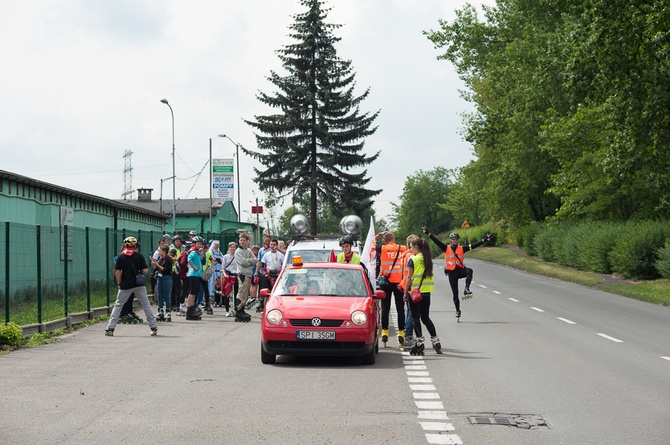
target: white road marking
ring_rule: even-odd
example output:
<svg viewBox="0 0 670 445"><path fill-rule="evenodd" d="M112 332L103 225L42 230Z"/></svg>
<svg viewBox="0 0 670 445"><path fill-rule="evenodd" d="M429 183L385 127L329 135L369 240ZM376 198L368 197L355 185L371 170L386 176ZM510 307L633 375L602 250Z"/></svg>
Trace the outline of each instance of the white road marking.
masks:
<svg viewBox="0 0 670 445"><path fill-rule="evenodd" d="M437 393L421 392L417 392L413 393L413 399L430 400L435 400L440 398L439 394Z"/></svg>
<svg viewBox="0 0 670 445"><path fill-rule="evenodd" d="M455 429L452 423L438 422L419 422L423 429L427 431L454 431Z"/></svg>
<svg viewBox="0 0 670 445"><path fill-rule="evenodd" d="M449 420L449 419L446 412L444 411L418 411L418 417L419 419L442 420Z"/></svg>
<svg viewBox="0 0 670 445"><path fill-rule="evenodd" d="M561 317L557 317L557 319L569 324L573 325L577 324L576 323L572 321Z"/></svg>
<svg viewBox="0 0 670 445"><path fill-rule="evenodd" d="M436 389L435 385L425 384L410 384L410 389L413 391L436 391Z"/></svg>
<svg viewBox="0 0 670 445"><path fill-rule="evenodd" d="M536 307L532 307L530 308L538 312L543 312L545 311L541 309Z"/></svg>
<svg viewBox="0 0 670 445"><path fill-rule="evenodd" d="M416 405L418 409L425 410L443 410L444 408L443 403L440 401L415 401L415 405Z"/></svg>
<svg viewBox="0 0 670 445"><path fill-rule="evenodd" d="M408 377L408 381L411 383L432 383L433 381L433 379L429 377Z"/></svg>
<svg viewBox="0 0 670 445"><path fill-rule="evenodd" d="M462 445L463 443L459 436L454 434L450 435L434 434L425 434L428 443L438 445Z"/></svg>
<svg viewBox="0 0 670 445"><path fill-rule="evenodd" d="M487 289L487 286L482 285L478 285L480 288Z"/></svg>
<svg viewBox="0 0 670 445"><path fill-rule="evenodd" d="M623 340L618 339L602 333L600 333L596 334L606 339L619 343L623 343Z"/></svg>
<svg viewBox="0 0 670 445"><path fill-rule="evenodd" d="M493 291L493 293L500 295L501 295L501 292L497 291Z"/></svg>
<svg viewBox="0 0 670 445"><path fill-rule="evenodd" d="M410 370L424 370L428 368L424 365L407 365L406 364L405 369Z"/></svg>
<svg viewBox="0 0 670 445"><path fill-rule="evenodd" d="M426 371L406 371L406 374L409 376L421 377L425 376L429 376L429 373Z"/></svg>
<svg viewBox="0 0 670 445"><path fill-rule="evenodd" d="M670 361L670 356L662 356L659 358L663 358L662 359Z"/></svg>
<svg viewBox="0 0 670 445"><path fill-rule="evenodd" d="M510 301L518 303L519 301L519 300L512 298L508 298Z"/></svg>

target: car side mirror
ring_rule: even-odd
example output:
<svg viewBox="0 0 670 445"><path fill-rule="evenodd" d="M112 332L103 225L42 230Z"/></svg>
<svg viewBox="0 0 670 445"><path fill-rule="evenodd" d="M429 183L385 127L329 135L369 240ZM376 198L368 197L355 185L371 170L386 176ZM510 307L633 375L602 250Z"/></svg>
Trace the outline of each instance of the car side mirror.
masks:
<svg viewBox="0 0 670 445"><path fill-rule="evenodd" d="M271 290L266 288L259 291L261 292L259 293L260 297L261 297L265 298L270 296Z"/></svg>
<svg viewBox="0 0 670 445"><path fill-rule="evenodd" d="M385 291L381 290L376 290L374 294L374 299L384 299L386 298L386 294Z"/></svg>

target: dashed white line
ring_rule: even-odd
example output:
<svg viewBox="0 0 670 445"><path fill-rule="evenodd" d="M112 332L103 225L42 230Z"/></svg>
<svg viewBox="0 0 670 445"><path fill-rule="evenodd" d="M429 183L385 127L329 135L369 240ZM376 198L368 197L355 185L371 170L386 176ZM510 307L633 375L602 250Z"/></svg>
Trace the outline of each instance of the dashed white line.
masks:
<svg viewBox="0 0 670 445"><path fill-rule="evenodd" d="M497 291L491 291L495 294L501 295L501 292Z"/></svg>
<svg viewBox="0 0 670 445"><path fill-rule="evenodd" d="M449 420L445 411L418 411L418 417L419 419L442 420Z"/></svg>
<svg viewBox="0 0 670 445"><path fill-rule="evenodd" d="M483 285L479 284L481 285L478 285L480 288L487 289L487 286Z"/></svg>
<svg viewBox="0 0 670 445"><path fill-rule="evenodd" d="M462 445L463 443L458 435L453 435L431 434L426 434L426 438L428 443L438 445Z"/></svg>
<svg viewBox="0 0 670 445"><path fill-rule="evenodd" d="M517 303L519 302L519 300L512 298L507 298L511 301Z"/></svg>
<svg viewBox="0 0 670 445"><path fill-rule="evenodd" d="M572 321L561 317L557 317L557 319L564 322L568 324L575 325L576 323Z"/></svg>
<svg viewBox="0 0 670 445"><path fill-rule="evenodd" d="M606 339L619 343L623 343L623 340L618 339L610 336L603 333L598 333L596 334Z"/></svg>
<svg viewBox="0 0 670 445"><path fill-rule="evenodd" d="M429 431L454 431L455 429L451 423L437 422L419 422L423 429Z"/></svg>
<svg viewBox="0 0 670 445"><path fill-rule="evenodd" d="M410 384L410 389L413 391L436 391L436 389L435 385L421 384Z"/></svg>
<svg viewBox="0 0 670 445"><path fill-rule="evenodd" d="M660 358L664 359L665 360L670 361L670 356L661 356Z"/></svg>
<svg viewBox="0 0 670 445"><path fill-rule="evenodd" d="M532 307L530 308L538 312L543 312L545 311L541 309L536 307Z"/></svg>

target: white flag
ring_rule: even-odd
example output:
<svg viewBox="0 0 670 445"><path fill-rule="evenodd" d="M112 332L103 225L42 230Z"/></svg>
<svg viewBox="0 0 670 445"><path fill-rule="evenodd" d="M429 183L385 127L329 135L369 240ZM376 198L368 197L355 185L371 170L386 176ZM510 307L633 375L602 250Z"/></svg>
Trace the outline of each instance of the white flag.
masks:
<svg viewBox="0 0 670 445"><path fill-rule="evenodd" d="M373 216L370 216L370 225L361 256L361 263L364 264L367 270L370 281L372 285L373 291L376 290L376 250L375 233Z"/></svg>

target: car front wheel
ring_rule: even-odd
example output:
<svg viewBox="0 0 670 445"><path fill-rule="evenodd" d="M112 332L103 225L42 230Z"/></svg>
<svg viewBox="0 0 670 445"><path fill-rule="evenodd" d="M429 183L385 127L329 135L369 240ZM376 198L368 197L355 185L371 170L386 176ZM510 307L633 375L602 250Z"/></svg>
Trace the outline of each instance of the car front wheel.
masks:
<svg viewBox="0 0 670 445"><path fill-rule="evenodd" d="M262 344L261 347L261 362L264 364L274 364L276 360L276 355L268 353L264 350Z"/></svg>

